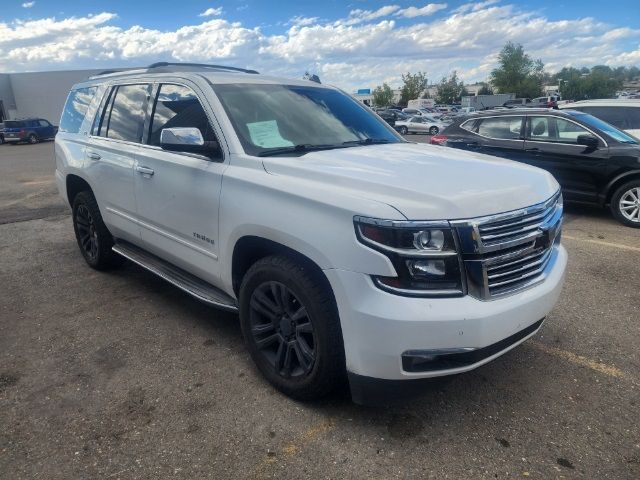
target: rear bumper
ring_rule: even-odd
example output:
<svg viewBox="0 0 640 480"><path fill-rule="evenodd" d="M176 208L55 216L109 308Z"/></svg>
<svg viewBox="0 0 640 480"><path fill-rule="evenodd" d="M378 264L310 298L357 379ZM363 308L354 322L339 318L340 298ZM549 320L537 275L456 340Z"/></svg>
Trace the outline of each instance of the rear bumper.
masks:
<svg viewBox="0 0 640 480"><path fill-rule="evenodd" d="M26 141L26 138L11 137L7 137L5 134L4 141L6 143L15 143L23 141Z"/></svg>
<svg viewBox="0 0 640 480"><path fill-rule="evenodd" d="M454 298L408 298L385 292L375 286L368 275L340 270L325 270L333 288L340 315L344 341L347 369L352 376L402 381L450 375L468 371L487 363L508 351L536 333L543 319L555 305L562 287L567 259L566 251L560 245L553 264L545 281L528 289L506 297L488 301L481 301L469 296ZM406 356L418 356L417 368L410 368Z"/></svg>

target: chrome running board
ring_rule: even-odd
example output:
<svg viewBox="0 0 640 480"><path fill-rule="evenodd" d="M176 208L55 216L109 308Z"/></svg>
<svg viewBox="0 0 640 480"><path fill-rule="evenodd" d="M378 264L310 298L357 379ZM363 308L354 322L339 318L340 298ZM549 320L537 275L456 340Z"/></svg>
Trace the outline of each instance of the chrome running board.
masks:
<svg viewBox="0 0 640 480"><path fill-rule="evenodd" d="M112 250L136 264L153 273L199 300L203 302L222 309L236 312L238 308L235 300L221 290L172 264L130 243L123 241L117 241Z"/></svg>

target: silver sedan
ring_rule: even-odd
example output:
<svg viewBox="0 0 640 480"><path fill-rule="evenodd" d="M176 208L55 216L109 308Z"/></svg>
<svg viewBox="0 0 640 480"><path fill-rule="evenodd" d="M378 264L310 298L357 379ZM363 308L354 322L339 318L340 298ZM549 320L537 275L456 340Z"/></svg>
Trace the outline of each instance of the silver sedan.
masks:
<svg viewBox="0 0 640 480"><path fill-rule="evenodd" d="M433 135L437 134L447 126L439 121L431 117L424 115L420 116L415 116L403 121L396 121L395 127L401 134L405 135L409 133L421 133Z"/></svg>

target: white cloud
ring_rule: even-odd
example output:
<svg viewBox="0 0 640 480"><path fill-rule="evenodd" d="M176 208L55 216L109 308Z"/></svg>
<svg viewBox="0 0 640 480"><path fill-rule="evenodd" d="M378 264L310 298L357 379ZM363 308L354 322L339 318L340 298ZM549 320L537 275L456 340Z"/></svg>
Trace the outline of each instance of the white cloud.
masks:
<svg viewBox="0 0 640 480"><path fill-rule="evenodd" d="M433 14L439 11L447 8L447 3L431 3L421 7L417 7L413 6L406 8L398 10L394 15L409 18L413 18L423 16L428 16Z"/></svg>
<svg viewBox="0 0 640 480"><path fill-rule="evenodd" d="M485 80L495 65L497 54L507 40L523 44L529 54L544 61L549 71L556 71L566 65L578 66L599 64L626 65L640 63L640 30L619 25L614 27L591 18L552 20L537 12L506 4L481 2L484 6L477 8L478 3L436 18L403 16L401 7L389 5L376 10L352 10L347 18L332 21L300 16L290 20L290 28L278 34L266 33L263 29L220 18L207 18L196 24L165 30L150 28L141 25L125 28L114 25L115 14L107 12L82 17L48 18L0 23L0 72L80 68L104 68L122 66L138 66L162 60L221 63L256 69L264 73L300 78L306 70L318 73L323 81L336 84L344 88L373 87L386 80L392 86L399 85L401 72L424 70L435 82L455 69L465 81ZM396 22L394 13L403 17L402 25Z"/></svg>
<svg viewBox="0 0 640 480"><path fill-rule="evenodd" d="M28 8L32 8L35 4L37 2L33 1L28 1L30 2L26 2L22 3L22 7L28 9Z"/></svg>
<svg viewBox="0 0 640 480"><path fill-rule="evenodd" d="M306 26L314 24L318 22L319 18L320 17L309 17L299 16L295 16L290 19L288 23L289 25L298 26Z"/></svg>
<svg viewBox="0 0 640 480"><path fill-rule="evenodd" d="M218 7L214 8L212 7L207 9L203 12L198 15L198 16L202 17L217 16L221 15L223 10L222 7Z"/></svg>

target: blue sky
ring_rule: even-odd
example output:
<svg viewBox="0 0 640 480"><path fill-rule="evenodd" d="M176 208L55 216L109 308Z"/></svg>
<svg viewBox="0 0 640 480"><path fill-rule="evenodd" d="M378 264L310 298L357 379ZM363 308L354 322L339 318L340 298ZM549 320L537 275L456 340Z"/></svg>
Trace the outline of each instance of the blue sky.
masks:
<svg viewBox="0 0 640 480"><path fill-rule="evenodd" d="M565 65L586 66L602 63L613 65L640 65L640 0L618 0L605 7L601 1L531 2L496 0L473 2L436 0L431 2L412 0L303 2L286 0L271 2L254 0L198 1L130 0L96 1L46 0L26 1L3 0L0 12L0 71L22 71L140 65L160 60L206 61L251 67L280 75L299 76L307 69L345 88L372 87L384 80L397 86L401 72L423 70L435 81L455 69L467 81L485 80L495 64L496 54L508 39L522 44L533 57L542 59L550 72Z"/></svg>

